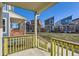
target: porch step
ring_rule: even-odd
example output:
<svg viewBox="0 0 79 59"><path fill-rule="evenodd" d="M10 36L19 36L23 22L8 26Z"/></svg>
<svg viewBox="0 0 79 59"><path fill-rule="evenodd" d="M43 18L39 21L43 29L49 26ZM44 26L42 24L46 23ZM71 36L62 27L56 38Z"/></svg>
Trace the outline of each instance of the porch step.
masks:
<svg viewBox="0 0 79 59"><path fill-rule="evenodd" d="M46 52L40 49L36 48L31 48L33 49L30 49L18 52L8 55L9 56L50 56L50 53L48 52Z"/></svg>

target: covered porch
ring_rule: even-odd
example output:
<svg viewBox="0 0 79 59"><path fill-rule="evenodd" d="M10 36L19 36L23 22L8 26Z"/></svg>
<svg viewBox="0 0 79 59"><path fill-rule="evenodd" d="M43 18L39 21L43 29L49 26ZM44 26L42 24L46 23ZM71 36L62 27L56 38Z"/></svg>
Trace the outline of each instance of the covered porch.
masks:
<svg viewBox="0 0 79 59"><path fill-rule="evenodd" d="M33 54L37 54L38 55L39 54L45 56L46 53L46 55L57 56L61 56L59 55L64 56L64 54L67 56L69 55L69 50L71 53L70 53L72 56L76 55L75 52L75 46L77 50L78 48L79 50L79 45L77 44L71 43L73 42L68 42L63 40L59 40L59 39L53 37L49 37L50 40L51 38L50 42L49 42L45 40L42 40L45 38L43 38L38 35L37 34L37 22L38 16L41 14L39 13L51 6L53 6L57 3L55 2L36 2L22 3L24 2L19 3L15 2L16 3L9 2L5 3L10 5L19 7L30 10L35 12L35 20L34 18L35 22L35 26L34 31L36 33L33 34L25 35L10 37L4 37L1 35L3 34L2 31L3 33L2 28L3 28L1 22L0 25L0 33L1 31L0 36L0 48L1 46L0 51L0 55L5 55L3 56L12 55L17 56L17 54L21 56L22 55L24 54L26 57L27 53L29 55ZM0 7L0 12L2 15L2 7ZM2 20L2 16L0 16L0 23ZM35 52L30 54L29 52L28 52L28 48L30 52ZM12 20L16 18L11 18L13 23L13 21L15 20ZM64 51L65 49L66 53L64 53ZM34 49L37 48L39 49ZM2 39L3 38L3 41ZM78 56L78 53L77 54Z"/></svg>
<svg viewBox="0 0 79 59"><path fill-rule="evenodd" d="M25 18L19 17L20 18L16 17L13 17L11 14L10 19L10 36L18 36L21 35L19 36L24 35L26 34L26 23ZM15 26L13 25L16 24Z"/></svg>

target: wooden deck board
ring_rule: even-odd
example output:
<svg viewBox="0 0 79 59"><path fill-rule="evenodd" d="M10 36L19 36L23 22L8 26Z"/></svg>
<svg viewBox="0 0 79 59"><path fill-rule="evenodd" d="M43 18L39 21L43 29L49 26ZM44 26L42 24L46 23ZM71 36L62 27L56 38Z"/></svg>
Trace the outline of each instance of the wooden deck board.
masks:
<svg viewBox="0 0 79 59"><path fill-rule="evenodd" d="M33 49L28 49L23 51L14 53L7 56L50 56L50 53L49 53L37 48L31 48Z"/></svg>

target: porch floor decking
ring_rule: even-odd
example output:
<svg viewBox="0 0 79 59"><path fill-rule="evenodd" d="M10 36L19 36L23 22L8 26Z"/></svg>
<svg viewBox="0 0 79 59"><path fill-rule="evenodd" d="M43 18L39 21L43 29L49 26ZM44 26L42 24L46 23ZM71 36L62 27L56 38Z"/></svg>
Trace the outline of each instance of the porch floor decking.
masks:
<svg viewBox="0 0 79 59"><path fill-rule="evenodd" d="M33 49L29 49L22 51L11 54L7 55L10 56L50 56L50 53L48 52L46 52L40 49L36 48L31 48Z"/></svg>
<svg viewBox="0 0 79 59"><path fill-rule="evenodd" d="M29 49L22 51L11 54L7 55L10 56L50 56L50 53L37 48L31 48L33 49ZM63 56L66 56L66 49L63 49ZM68 51L68 56L73 56L71 54L73 53L70 51ZM59 47L59 56L61 56L61 47ZM79 54L78 53L74 53L74 56L79 56ZM56 51L56 53L57 53L57 52ZM57 56L57 55L56 54L56 56Z"/></svg>

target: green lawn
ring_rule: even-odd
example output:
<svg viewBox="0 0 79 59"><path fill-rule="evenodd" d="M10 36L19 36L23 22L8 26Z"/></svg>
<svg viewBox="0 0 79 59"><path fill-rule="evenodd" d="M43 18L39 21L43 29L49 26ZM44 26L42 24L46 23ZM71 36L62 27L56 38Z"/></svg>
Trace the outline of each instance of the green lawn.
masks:
<svg viewBox="0 0 79 59"><path fill-rule="evenodd" d="M67 33L41 33L37 34L40 35L45 38L48 38L47 41L49 38L47 37L51 36L49 37L54 37L65 40L70 41L76 42L79 43L79 34Z"/></svg>

